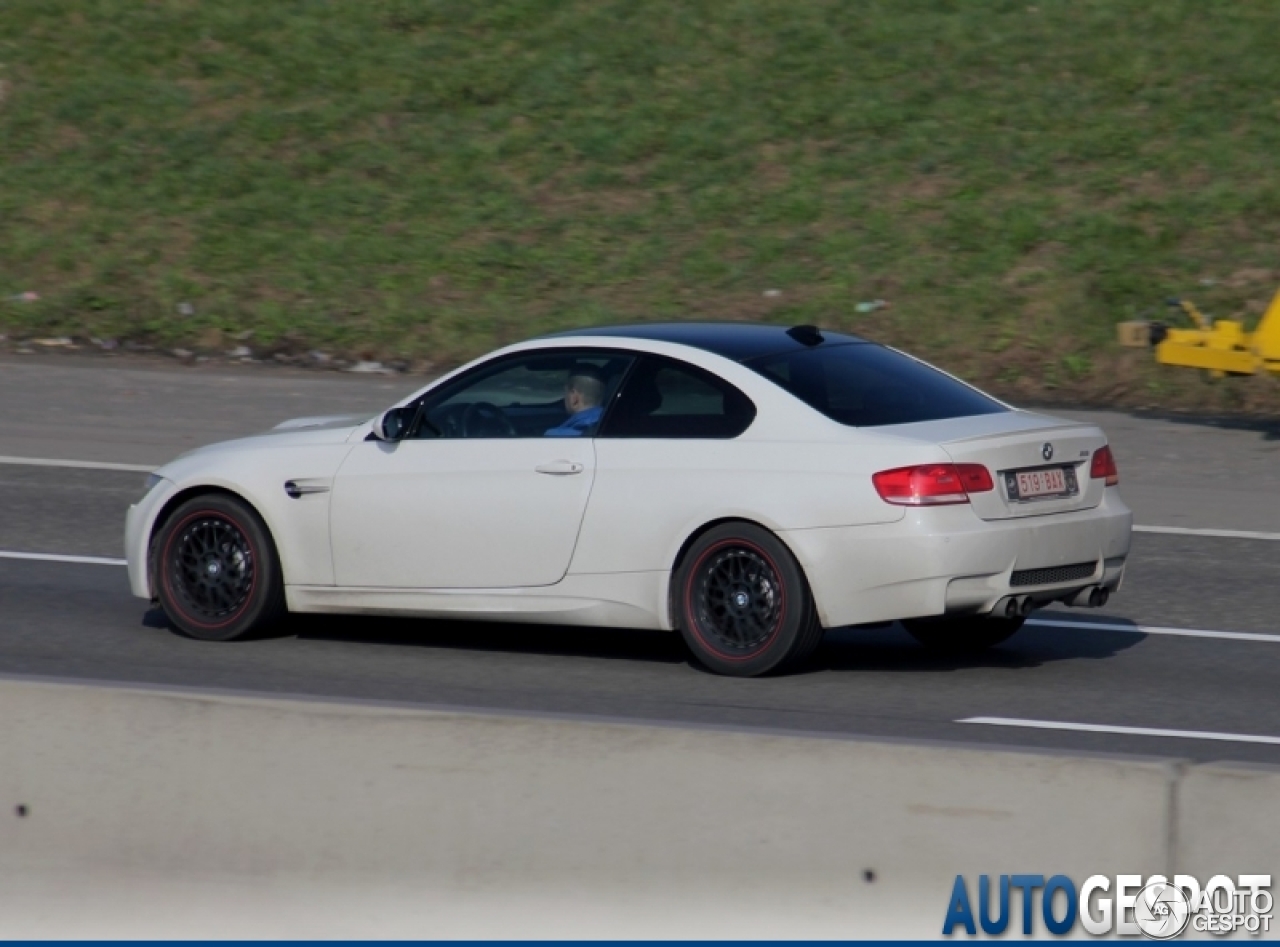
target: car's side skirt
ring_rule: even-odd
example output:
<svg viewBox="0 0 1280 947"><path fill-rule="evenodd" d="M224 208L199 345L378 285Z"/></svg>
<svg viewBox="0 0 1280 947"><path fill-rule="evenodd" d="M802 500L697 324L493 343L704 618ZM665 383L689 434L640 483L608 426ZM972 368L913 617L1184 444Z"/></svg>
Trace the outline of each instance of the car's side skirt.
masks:
<svg viewBox="0 0 1280 947"><path fill-rule="evenodd" d="M324 586L286 586L288 610L300 613L377 614L572 625L670 630L666 601L669 572L633 572L585 575L571 575L555 585L541 588L451 589L344 588Z"/></svg>

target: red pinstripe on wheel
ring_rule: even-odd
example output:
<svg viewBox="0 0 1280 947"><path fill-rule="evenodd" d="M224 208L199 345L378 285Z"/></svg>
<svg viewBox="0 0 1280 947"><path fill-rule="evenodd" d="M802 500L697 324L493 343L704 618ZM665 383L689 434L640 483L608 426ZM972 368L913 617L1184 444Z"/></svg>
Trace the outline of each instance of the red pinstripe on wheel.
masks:
<svg viewBox="0 0 1280 947"><path fill-rule="evenodd" d="M238 620L250 606L257 584L258 565L260 560L258 551L248 531L225 513L214 510L200 510L187 515L170 533L161 557L161 574L174 602L181 607L184 620L203 629L214 630L224 628ZM206 622L192 615L190 609L181 605L190 601L190 594L175 585L173 562L174 545L184 533L189 524L202 518L216 519L233 527L248 547L250 564L249 585L242 600L235 610L222 621Z"/></svg>
<svg viewBox="0 0 1280 947"><path fill-rule="evenodd" d="M740 538L725 539L704 551L690 570L684 597L685 616L690 630L700 643L722 660L733 662L743 662L757 658L766 653L779 639L778 631L786 621L788 604L786 584L777 564L767 551L755 543ZM697 601L702 598L695 593L695 585L699 582L704 566L713 555L725 549L734 547L745 549L761 558L772 572L779 599L776 616L766 636L759 646L744 653L728 652L707 637L696 612Z"/></svg>

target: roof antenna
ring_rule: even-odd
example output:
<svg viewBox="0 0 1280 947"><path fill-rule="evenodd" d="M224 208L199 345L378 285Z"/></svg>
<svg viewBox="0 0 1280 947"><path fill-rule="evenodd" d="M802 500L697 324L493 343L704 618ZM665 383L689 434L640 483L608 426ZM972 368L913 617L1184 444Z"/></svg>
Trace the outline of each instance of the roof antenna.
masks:
<svg viewBox="0 0 1280 947"><path fill-rule="evenodd" d="M787 330L787 335L799 343L810 347L818 345L825 341L820 331L816 326L810 325L799 325Z"/></svg>

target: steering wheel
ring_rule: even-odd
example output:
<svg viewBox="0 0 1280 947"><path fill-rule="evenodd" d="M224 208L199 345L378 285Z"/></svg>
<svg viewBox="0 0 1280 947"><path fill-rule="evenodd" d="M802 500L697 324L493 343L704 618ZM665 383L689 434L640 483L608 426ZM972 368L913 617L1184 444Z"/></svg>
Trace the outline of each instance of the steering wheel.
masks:
<svg viewBox="0 0 1280 947"><path fill-rule="evenodd" d="M489 402L473 402L467 406L461 417L462 437L500 436L511 437L517 436L517 432L510 420L499 407Z"/></svg>

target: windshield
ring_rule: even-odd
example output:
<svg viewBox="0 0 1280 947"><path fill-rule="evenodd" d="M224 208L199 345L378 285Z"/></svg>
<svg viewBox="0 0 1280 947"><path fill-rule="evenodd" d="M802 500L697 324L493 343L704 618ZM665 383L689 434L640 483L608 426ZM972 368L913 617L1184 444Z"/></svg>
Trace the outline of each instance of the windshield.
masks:
<svg viewBox="0 0 1280 947"><path fill-rule="evenodd" d="M937 370L893 350L868 342L810 348L751 359L744 363L828 417L848 426L869 427L911 423L1002 412L1008 409L991 398Z"/></svg>

